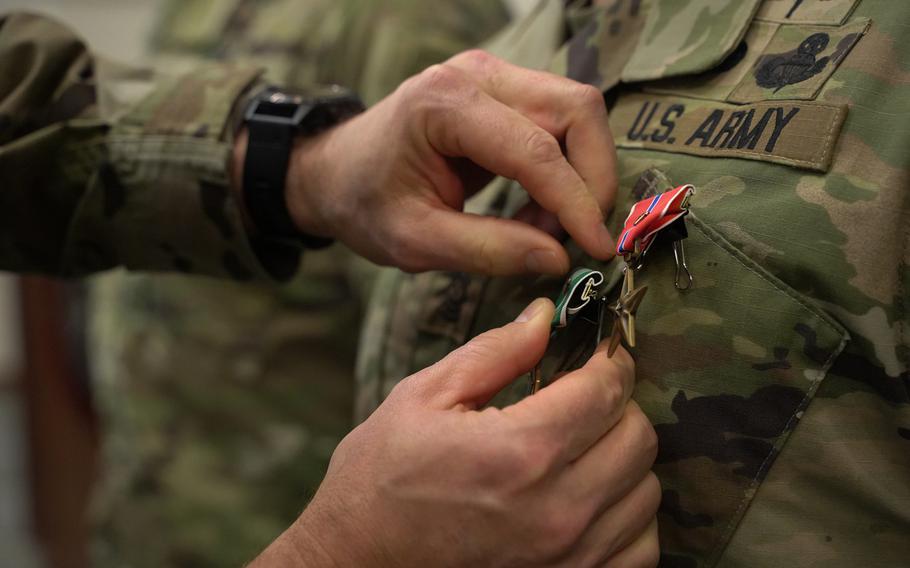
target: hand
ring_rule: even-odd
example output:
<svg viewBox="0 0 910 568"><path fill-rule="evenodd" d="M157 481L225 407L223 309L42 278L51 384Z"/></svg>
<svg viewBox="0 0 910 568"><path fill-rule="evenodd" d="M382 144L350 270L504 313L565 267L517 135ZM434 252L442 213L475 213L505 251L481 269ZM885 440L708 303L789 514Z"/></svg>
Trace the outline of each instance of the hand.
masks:
<svg viewBox="0 0 910 568"><path fill-rule="evenodd" d="M656 435L650 423L630 397L634 383L633 361L623 349L608 359L605 342L583 368L566 375L538 393L504 409L482 408L494 394L530 369L545 351L554 306L547 300L536 300L513 324L482 334L435 365L405 379L395 388L382 406L338 445L320 489L296 523L258 559L258 565L371 566L655 566L658 552L655 516L660 498L660 485L650 469L656 454Z"/></svg>
<svg viewBox="0 0 910 568"><path fill-rule="evenodd" d="M375 262L413 271L448 269L499 275L532 272L562 274L570 268L567 253L553 235L560 235L560 225L595 259L611 258L615 246L603 223L603 211L612 206L616 189L615 152L602 96L598 89L551 74L516 67L479 50L462 53L406 81L394 93L364 113L314 139L301 141L291 162L287 195L288 206L296 223L307 233L338 238L358 253ZM491 173L518 180L533 199L513 220L462 214L464 201L491 179Z"/></svg>

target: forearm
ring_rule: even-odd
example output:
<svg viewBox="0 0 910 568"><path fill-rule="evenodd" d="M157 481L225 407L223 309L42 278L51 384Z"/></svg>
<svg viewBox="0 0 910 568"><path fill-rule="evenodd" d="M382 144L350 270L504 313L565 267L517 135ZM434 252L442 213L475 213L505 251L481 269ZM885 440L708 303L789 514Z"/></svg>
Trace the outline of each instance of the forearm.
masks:
<svg viewBox="0 0 910 568"><path fill-rule="evenodd" d="M308 550L297 528L296 522L270 544L258 557L249 564L250 568L294 567L305 568L312 568L334 566L329 558L317 556L319 549L315 547Z"/></svg>
<svg viewBox="0 0 910 568"><path fill-rule="evenodd" d="M296 266L299 250L254 250L229 184L235 110L259 76L256 69L214 65L201 67L187 77L147 79L136 100L114 100L106 93L122 93L120 77L105 71L83 42L66 27L40 16L8 15L0 29L0 67L11 70L0 82L0 118L0 200L8 205L0 209L0 269L58 275L80 275L119 266L137 270L179 271L243 280L268 279L277 271L289 277ZM37 52L38 57L22 58L23 51ZM127 78L135 88L136 74Z"/></svg>
<svg viewBox="0 0 910 568"><path fill-rule="evenodd" d="M335 518L319 520L315 507L311 506L254 560L249 564L250 568L342 568L348 566L379 567L377 560L364 552L364 545L372 536L365 534L355 535L351 538L339 538L344 521L336 517L341 511L328 512Z"/></svg>

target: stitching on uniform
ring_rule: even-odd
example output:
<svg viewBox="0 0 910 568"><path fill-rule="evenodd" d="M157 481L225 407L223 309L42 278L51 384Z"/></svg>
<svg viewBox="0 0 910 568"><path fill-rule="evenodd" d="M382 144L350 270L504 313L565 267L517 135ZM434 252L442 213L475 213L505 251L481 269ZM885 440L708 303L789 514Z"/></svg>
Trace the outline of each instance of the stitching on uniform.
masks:
<svg viewBox="0 0 910 568"><path fill-rule="evenodd" d="M717 548L724 542L728 542L738 525L736 521L756 496L749 497L747 493L757 487L758 481L770 466L769 462L775 453L775 447L782 437L786 441L792 433L791 426L802 419L797 417L800 412L805 412L815 395L821 383L833 364L836 357L840 355L850 337L848 333L844 332L838 345L831 355L819 369L817 380L813 381L812 385L785 426L775 439L775 443L764 459L755 476L750 482L746 491L747 495L741 500L729 523L718 536L713 544L709 553L709 559L722 552Z"/></svg>
<svg viewBox="0 0 910 568"><path fill-rule="evenodd" d="M705 231L704 226L704 222L699 219L690 213L690 218L694 221L693 225L706 237L717 246L728 252L732 256L744 267L757 276L774 287L779 292L787 296L796 302L808 312L827 324L830 329L836 333L845 333L845 331L828 319L827 315L819 309L808 304L805 300L773 280L743 261L738 250Z"/></svg>
<svg viewBox="0 0 910 568"><path fill-rule="evenodd" d="M842 124L845 118L843 111L839 108L835 110L836 111L835 120L830 121L828 125L828 129L825 135L823 145L819 146L819 151L815 160L821 165L823 157L833 151L833 140L835 127Z"/></svg>
<svg viewBox="0 0 910 568"><path fill-rule="evenodd" d="M812 307L802 299L748 264L741 258L738 250L722 241L706 231L703 222L692 214L693 226L711 242L726 252L748 270L769 284L776 290L795 301L816 319L826 325L841 337L839 344L820 368L818 374L810 388L782 430L775 438L775 442L747 487L744 496L727 525L717 536L712 543L708 552L708 557L713 558L720 553L722 544L728 542L732 533L738 525L738 520L755 495L749 495L757 486L758 481L767 470L778 446L778 443L789 438L789 432L795 421L799 421L798 415L807 408L837 356L841 353L850 337L846 330L840 329L825 317L824 313ZM783 447L782 442L779 447Z"/></svg>
<svg viewBox="0 0 910 568"><path fill-rule="evenodd" d="M109 135L112 157L128 156L130 162L145 164L159 162L166 162L170 165L205 169L209 173L227 174L227 144L209 139L194 139L184 136L148 136L124 135Z"/></svg>
<svg viewBox="0 0 910 568"><path fill-rule="evenodd" d="M905 206L903 215L904 239L902 250L898 264L898 295L896 305L898 316L897 320L898 340L898 353L905 353L900 357L904 373L910 371L910 351L905 344L906 332L906 321L907 307L905 302L906 292L906 279L904 275L907 271L906 257L910 248L910 215L906 214L907 209ZM905 202L910 201L910 198L905 197Z"/></svg>
<svg viewBox="0 0 910 568"><path fill-rule="evenodd" d="M684 154L695 155L700 157L717 158L740 157L755 158L761 161L765 161L778 163L786 165L801 166L805 166L818 170L822 170L822 164L817 162L792 158L771 154L765 154L758 152L751 152L740 150L727 149L711 151L700 151L693 149L680 148L674 146L638 145L620 140L615 144L619 147L630 149L639 149L658 151L677 154Z"/></svg>

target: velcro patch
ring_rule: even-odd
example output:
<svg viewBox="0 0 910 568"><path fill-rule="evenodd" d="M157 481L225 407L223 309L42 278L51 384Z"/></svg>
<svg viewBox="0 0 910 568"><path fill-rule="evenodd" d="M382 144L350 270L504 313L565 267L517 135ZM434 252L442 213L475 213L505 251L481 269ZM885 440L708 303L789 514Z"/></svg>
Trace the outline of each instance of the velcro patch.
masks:
<svg viewBox="0 0 910 568"><path fill-rule="evenodd" d="M780 26L760 57L756 60L751 71L744 77L739 85L726 100L737 103L779 99L814 99L824 84L867 30L871 21L867 19L856 19L848 24L839 27L794 25Z"/></svg>
<svg viewBox="0 0 910 568"><path fill-rule="evenodd" d="M734 105L674 96L637 94L620 97L610 114L610 124L619 147L649 149L709 157L740 158L773 162L824 172L829 168L834 148L847 112L847 106L803 101L783 101L742 105Z"/></svg>

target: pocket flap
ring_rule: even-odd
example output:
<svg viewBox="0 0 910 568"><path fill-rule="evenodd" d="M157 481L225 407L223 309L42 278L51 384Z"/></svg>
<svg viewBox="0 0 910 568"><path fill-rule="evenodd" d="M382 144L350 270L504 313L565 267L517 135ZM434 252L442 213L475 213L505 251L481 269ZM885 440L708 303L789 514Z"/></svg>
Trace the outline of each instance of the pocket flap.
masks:
<svg viewBox="0 0 910 568"><path fill-rule="evenodd" d="M720 64L741 42L760 4L760 0L691 0L687 2L676 0L650 0L646 19L635 50L623 70L621 79L626 82L645 81L668 77L704 72Z"/></svg>

